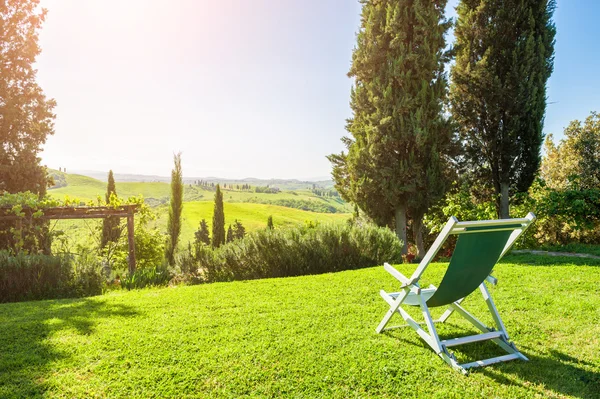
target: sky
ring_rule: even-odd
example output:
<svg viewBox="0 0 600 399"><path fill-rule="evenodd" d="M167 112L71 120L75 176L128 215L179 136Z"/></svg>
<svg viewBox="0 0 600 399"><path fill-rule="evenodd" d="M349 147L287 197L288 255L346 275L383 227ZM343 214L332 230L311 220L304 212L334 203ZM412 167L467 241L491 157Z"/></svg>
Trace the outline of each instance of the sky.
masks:
<svg viewBox="0 0 600 399"><path fill-rule="evenodd" d="M360 4L355 0L41 0L49 14L40 34L42 52L37 61L38 80L46 95L57 100L55 134L49 137L41 155L43 163L52 168L65 167L69 170L88 170L168 176L173 164L173 153L181 151L184 175L188 177L261 178L322 178L330 175L331 167L326 155L342 151L346 119L351 116L349 97L352 82L347 76L360 19ZM600 111L600 26L595 19L600 13L600 0L559 0L554 18L557 28L555 69L548 83L548 105L544 131L559 138L571 119L583 120L593 110ZM452 17L458 0L450 0L447 15Z"/></svg>

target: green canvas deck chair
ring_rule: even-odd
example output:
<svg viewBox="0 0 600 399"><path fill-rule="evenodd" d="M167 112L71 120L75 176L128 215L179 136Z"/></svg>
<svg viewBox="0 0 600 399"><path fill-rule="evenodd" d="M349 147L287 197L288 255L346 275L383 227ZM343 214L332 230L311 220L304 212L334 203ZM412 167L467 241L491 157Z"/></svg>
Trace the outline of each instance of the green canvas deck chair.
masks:
<svg viewBox="0 0 600 399"><path fill-rule="evenodd" d="M376 330L380 334L384 329L394 314L399 313L407 324L393 328L409 326L445 361L454 368L466 374L468 369L516 359L528 360L509 340L508 334L486 286L485 281L495 285L498 281L489 274L497 262L511 247L517 239L535 219L535 214L529 213L525 218L513 219L459 222L455 217L451 217L410 278L405 276L387 263L383 267L401 283L400 291L395 293L387 293L381 289L380 295L391 306ZM458 235L456 246L445 274L439 286L420 287L419 280L430 263L450 235ZM457 362L456 357L447 349L454 346L486 340L492 340L508 353L502 356L461 364ZM447 321L454 312L460 314L482 332L481 334L450 339L439 340L434 323ZM494 320L495 327L488 327L465 309L460 303L478 287ZM424 325L415 321L400 305L420 306L424 319ZM430 307L448 307L438 320L431 320Z"/></svg>

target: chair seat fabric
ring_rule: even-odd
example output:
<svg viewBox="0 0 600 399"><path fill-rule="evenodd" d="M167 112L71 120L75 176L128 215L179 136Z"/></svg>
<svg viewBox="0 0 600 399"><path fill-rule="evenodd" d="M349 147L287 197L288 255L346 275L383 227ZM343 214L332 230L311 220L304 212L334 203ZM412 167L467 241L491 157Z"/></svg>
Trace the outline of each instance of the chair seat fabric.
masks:
<svg viewBox="0 0 600 399"><path fill-rule="evenodd" d="M427 300L428 307L445 306L467 296L479 287L479 286L491 272L499 258L512 232L508 230L478 233L473 229L474 233L459 235L455 249L446 272L435 294Z"/></svg>

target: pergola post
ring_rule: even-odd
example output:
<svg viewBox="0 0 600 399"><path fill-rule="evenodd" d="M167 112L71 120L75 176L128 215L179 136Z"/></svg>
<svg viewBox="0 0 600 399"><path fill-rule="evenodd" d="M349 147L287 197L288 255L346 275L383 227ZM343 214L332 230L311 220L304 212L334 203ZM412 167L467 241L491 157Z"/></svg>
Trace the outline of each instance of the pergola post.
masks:
<svg viewBox="0 0 600 399"><path fill-rule="evenodd" d="M130 208L128 213L127 220L128 242L129 254L128 259L129 273L131 274L135 272L136 268L135 250L134 229L134 214L132 209Z"/></svg>

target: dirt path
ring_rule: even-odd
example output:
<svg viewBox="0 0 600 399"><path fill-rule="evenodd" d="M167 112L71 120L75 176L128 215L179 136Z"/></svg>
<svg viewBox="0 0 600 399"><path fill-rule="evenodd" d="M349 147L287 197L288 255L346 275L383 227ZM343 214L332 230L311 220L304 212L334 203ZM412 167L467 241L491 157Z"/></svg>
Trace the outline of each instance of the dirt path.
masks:
<svg viewBox="0 0 600 399"><path fill-rule="evenodd" d="M557 252L537 250L513 250L512 253L519 254L529 254L542 255L555 256L576 257L583 258L600 259L600 256L593 255L589 254L578 253L564 252Z"/></svg>

